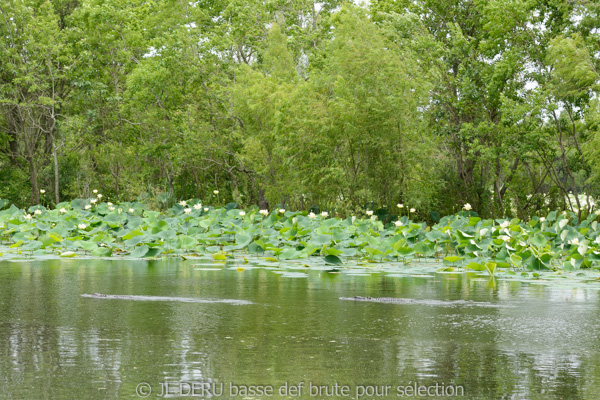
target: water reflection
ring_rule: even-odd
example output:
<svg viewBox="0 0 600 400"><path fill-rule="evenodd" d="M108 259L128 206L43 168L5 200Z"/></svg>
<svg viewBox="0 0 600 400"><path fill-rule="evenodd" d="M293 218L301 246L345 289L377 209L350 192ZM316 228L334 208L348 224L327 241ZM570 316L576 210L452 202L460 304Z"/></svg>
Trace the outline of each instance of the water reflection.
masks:
<svg viewBox="0 0 600 400"><path fill-rule="evenodd" d="M266 269L249 269L239 272L226 266L220 271L195 269L190 262L152 261L53 260L0 264L0 398L99 398L136 398L136 385L147 381L160 393L162 382L193 382L280 385L304 382L319 385L407 385L411 382L427 385L463 385L466 398L548 398L593 399L600 390L598 291L499 280L492 286L487 281L462 275L440 274L430 277L389 277L384 273L360 276L308 270L308 278L287 278ZM243 305L105 300L82 298L81 293L95 293L239 299L254 301L255 305ZM445 307L368 303L337 300L353 295L489 302L507 307L484 308L463 306Z"/></svg>

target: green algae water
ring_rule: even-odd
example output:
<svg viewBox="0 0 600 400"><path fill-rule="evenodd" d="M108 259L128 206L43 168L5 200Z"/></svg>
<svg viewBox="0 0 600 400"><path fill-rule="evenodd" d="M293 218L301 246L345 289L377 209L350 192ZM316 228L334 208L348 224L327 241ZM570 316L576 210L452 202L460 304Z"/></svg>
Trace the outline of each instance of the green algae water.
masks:
<svg viewBox="0 0 600 400"><path fill-rule="evenodd" d="M323 399L432 398L489 399L596 399L600 390L600 312L598 291L588 287L545 285L534 281L496 280L424 269L422 273L396 274L381 270L371 274L361 270L293 269L171 260L154 261L65 259L57 260L0 262L0 399L103 399L176 398L247 399L282 398ZM414 298L421 303L391 304L339 300L355 296ZM176 301L153 301L83 297L92 294L168 297ZM241 303L177 301L177 299L237 299Z"/></svg>

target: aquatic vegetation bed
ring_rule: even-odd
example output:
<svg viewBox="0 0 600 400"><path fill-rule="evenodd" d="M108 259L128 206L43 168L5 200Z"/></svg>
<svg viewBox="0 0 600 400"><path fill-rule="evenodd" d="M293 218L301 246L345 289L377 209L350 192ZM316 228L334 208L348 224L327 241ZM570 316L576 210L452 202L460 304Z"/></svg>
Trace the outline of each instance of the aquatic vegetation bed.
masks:
<svg viewBox="0 0 600 400"><path fill-rule="evenodd" d="M163 212L148 210L140 203L124 203L116 205L93 198L60 203L54 210L39 205L23 210L0 199L0 239L2 243L2 258L11 259L18 257L124 257L139 259L170 256L201 257L209 255L215 260L258 258L264 263L275 264L285 260L299 260L309 265L353 265L357 270L380 263L397 263L408 265L415 262L442 261L442 272L483 271L492 276L496 273L535 276L544 271L565 272L585 270L595 274L600 267L600 234L596 214L578 222L576 214L551 212L544 218L535 217L528 221L497 219L481 219L472 210L444 217L434 226L412 221L406 214L393 223L385 224L373 215L362 218L350 217L343 219L297 211L279 210L237 209L234 203L221 207L204 206L198 201L184 201Z"/></svg>

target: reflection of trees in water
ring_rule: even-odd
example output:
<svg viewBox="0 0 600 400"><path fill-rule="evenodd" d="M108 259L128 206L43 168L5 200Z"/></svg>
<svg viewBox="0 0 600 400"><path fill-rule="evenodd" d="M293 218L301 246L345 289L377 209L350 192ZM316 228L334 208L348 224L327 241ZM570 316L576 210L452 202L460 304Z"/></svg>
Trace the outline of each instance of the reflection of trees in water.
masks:
<svg viewBox="0 0 600 400"><path fill-rule="evenodd" d="M462 275L427 278L386 278L384 273L366 277L311 271L305 279L284 278L266 269L252 270L195 271L186 264L172 261L141 262L89 260L4 263L0 271L0 374L3 388L10 398L28 398L42 387L49 398L117 398L132 395L138 382L149 382L157 392L162 382L206 382L274 385L303 382L324 385L408 385L410 381L425 385L463 385L467 398L536 398L538 392L549 398L588 398L598 391L598 342L590 333L598 330L597 292L544 287L516 282L498 281L496 289L486 289L485 282L469 280ZM496 308L401 305L338 301L339 296L358 295L500 302L517 307ZM93 292L165 296L252 299L254 306L82 299L79 294Z"/></svg>

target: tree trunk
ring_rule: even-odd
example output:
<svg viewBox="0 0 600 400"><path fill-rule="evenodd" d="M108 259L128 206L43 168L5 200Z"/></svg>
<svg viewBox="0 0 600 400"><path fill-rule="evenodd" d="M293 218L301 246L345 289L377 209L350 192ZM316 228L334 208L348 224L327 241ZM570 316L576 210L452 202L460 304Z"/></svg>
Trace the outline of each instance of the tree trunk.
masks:
<svg viewBox="0 0 600 400"><path fill-rule="evenodd" d="M54 181L55 201L56 205L60 202L59 191L59 172L58 165L57 152L57 148L55 144L55 140L53 135L52 138L52 153L54 165Z"/></svg>
<svg viewBox="0 0 600 400"><path fill-rule="evenodd" d="M264 195L264 190L261 188L260 187L258 191L259 197L259 208L262 209L269 209L269 205Z"/></svg>
<svg viewBox="0 0 600 400"><path fill-rule="evenodd" d="M34 160L32 156L28 156L27 159L29 165L29 169L32 188L32 202L35 206L36 205L40 203L39 196L39 192L37 179L36 168L35 170Z"/></svg>

